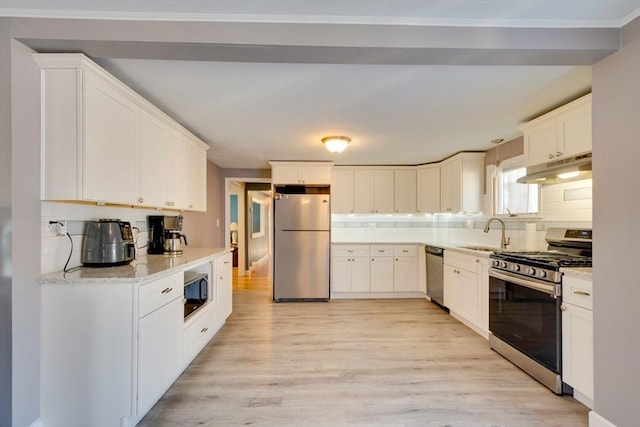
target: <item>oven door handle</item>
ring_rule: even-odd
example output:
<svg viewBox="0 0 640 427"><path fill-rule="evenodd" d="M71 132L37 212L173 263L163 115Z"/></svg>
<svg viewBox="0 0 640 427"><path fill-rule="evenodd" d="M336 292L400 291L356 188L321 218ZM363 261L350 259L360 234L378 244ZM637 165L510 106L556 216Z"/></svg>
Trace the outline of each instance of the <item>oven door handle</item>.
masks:
<svg viewBox="0 0 640 427"><path fill-rule="evenodd" d="M561 295L560 290L560 285L542 283L538 283L530 280L525 280L520 277L505 273L495 269L491 268L489 272L489 276L529 288L543 292L556 297Z"/></svg>

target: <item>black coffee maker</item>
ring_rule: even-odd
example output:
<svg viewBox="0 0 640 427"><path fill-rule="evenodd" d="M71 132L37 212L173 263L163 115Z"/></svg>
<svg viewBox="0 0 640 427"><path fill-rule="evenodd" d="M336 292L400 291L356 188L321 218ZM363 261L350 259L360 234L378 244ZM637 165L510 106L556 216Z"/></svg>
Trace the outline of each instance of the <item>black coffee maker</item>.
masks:
<svg viewBox="0 0 640 427"><path fill-rule="evenodd" d="M175 242L176 238L179 240L181 236L186 244L186 236L181 234L183 223L183 215L176 216L148 216L148 229L149 237L147 254L173 254L177 255L183 252Z"/></svg>

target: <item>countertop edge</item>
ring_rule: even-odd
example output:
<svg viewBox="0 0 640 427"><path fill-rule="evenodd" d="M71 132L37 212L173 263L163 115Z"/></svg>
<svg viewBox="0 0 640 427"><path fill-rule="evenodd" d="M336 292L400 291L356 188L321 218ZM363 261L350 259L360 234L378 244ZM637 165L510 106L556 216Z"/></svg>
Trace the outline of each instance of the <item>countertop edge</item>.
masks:
<svg viewBox="0 0 640 427"><path fill-rule="evenodd" d="M130 264L124 266L103 268L85 267L66 273L61 271L40 275L36 282L41 285L64 284L115 284L120 283L139 284L159 279L201 264L209 259L214 259L232 250L223 248L185 248L183 255L176 257L170 257L163 255L144 255L135 260ZM148 269L149 257L156 261L150 271ZM172 265L176 260L181 261L178 265Z"/></svg>
<svg viewBox="0 0 640 427"><path fill-rule="evenodd" d="M571 277L581 278L593 280L592 267L564 267L559 270L565 275Z"/></svg>
<svg viewBox="0 0 640 427"><path fill-rule="evenodd" d="M445 243L445 244L437 242L412 242L408 241L402 242L392 241L394 242L386 241L388 242L376 241L356 241L358 242L350 241L334 241L331 245L352 245L350 246L359 245L424 245L438 247L447 250L458 252L467 255L483 258L489 258L493 252L489 251L480 251L462 247L463 246L482 246L484 245L465 242L457 242Z"/></svg>

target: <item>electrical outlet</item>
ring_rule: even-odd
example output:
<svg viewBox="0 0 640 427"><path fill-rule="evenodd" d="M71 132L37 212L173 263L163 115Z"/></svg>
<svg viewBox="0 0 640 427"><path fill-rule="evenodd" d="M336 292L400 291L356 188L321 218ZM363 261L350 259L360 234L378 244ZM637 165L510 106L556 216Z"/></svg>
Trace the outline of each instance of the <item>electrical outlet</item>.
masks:
<svg viewBox="0 0 640 427"><path fill-rule="evenodd" d="M56 236L65 236L67 232L67 227L66 220L58 220L56 221L49 221L49 226L48 226L50 233L54 234Z"/></svg>

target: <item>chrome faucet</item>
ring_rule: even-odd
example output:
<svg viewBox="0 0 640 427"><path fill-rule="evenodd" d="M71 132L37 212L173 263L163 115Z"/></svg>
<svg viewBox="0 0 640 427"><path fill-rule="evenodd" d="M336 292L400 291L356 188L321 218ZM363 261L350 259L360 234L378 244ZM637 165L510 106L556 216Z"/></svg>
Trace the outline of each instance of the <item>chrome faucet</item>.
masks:
<svg viewBox="0 0 640 427"><path fill-rule="evenodd" d="M502 233L501 240L501 248L506 250L510 242L510 238L505 237L505 225L504 221L499 218L495 217L493 217L488 220L484 229L484 232L487 233L489 232L491 222L495 220L499 222L500 222L501 226Z"/></svg>

